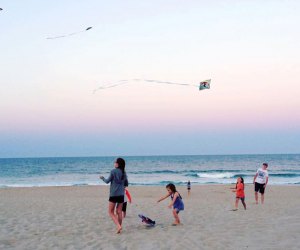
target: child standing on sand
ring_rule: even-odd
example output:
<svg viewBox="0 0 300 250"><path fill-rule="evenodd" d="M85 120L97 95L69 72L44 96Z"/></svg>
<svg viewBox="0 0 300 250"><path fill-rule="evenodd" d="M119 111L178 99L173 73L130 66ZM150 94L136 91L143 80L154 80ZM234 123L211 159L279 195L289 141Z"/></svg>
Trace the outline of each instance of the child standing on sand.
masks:
<svg viewBox="0 0 300 250"><path fill-rule="evenodd" d="M169 183L166 187L168 194L159 199L157 202L159 202L169 197L171 197L171 202L168 207L171 208L172 208L173 205L173 215L175 219L175 221L172 225L176 226L180 224L179 213L182 210L184 210L184 204L180 195L177 191L175 185L171 183Z"/></svg>
<svg viewBox="0 0 300 250"><path fill-rule="evenodd" d="M237 211L238 209L238 203L240 199L243 205L245 210L246 210L245 196L244 191L244 179L242 177L238 177L237 180L236 186L234 190L232 191L235 192L236 192L236 198L235 205L235 209L233 209L233 211Z"/></svg>
<svg viewBox="0 0 300 250"><path fill-rule="evenodd" d="M268 163L263 163L262 166L262 168L259 168L256 173L253 180L253 184L255 185L255 200L257 205L258 203L258 192L262 193L261 194L261 204L265 203L264 202L264 197L265 189L267 185L268 181L268 172L267 167L268 169Z"/></svg>
<svg viewBox="0 0 300 250"><path fill-rule="evenodd" d="M191 184L190 179L187 183L188 196L190 196L191 186Z"/></svg>

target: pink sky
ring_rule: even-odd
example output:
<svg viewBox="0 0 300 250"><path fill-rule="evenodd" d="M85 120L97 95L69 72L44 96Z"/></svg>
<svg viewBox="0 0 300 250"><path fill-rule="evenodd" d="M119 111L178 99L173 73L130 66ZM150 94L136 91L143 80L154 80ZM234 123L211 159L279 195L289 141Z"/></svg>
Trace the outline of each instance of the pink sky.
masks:
<svg viewBox="0 0 300 250"><path fill-rule="evenodd" d="M190 140L201 131L218 134L221 139L234 131L239 132L250 138L256 138L251 152L255 151L255 144L259 143L261 134L276 135L276 140L270 140L270 151L282 133L283 145L288 145L289 151L297 152L300 129L300 33L296 32L300 19L298 11L300 3L293 1L229 1L225 6L223 2L191 1L183 5L180 1L143 3L134 1L125 6L121 1L114 3L106 3L90 0L86 3L77 3L71 7L64 3L45 2L37 4L33 1L16 5L9 1L4 1L3 10L0 16L2 35L0 43L2 49L0 64L0 111L1 115L0 132L0 155L22 155L22 146L17 143L19 136L26 135L26 140L32 147L32 155L41 144L34 142L36 138L51 139L69 137L81 134L88 149L98 143L91 137L104 138L110 153L115 154L111 141L116 141L120 133L128 142L129 153L140 154L129 137L136 133L145 138L153 138L156 144L164 133L173 137L188 134L184 143L196 148L197 143ZM133 83L92 93L94 89L106 83L133 78L140 78L187 83L194 83L211 78L211 89L199 92L197 88L145 83ZM45 39L48 35L69 33L81 29L82 25L94 27L89 32L68 38L50 41ZM179 151L171 142L165 152ZM231 143L229 147L233 153L241 147ZM33 9L35 14L29 15L24 11L24 7ZM296 141L285 140L286 134ZM68 153L81 154L79 149ZM286 146L273 151L285 151ZM45 150L45 155L55 152ZM210 153L214 153L212 144ZM65 143L66 148L72 144ZM64 10L69 9L67 16ZM188 148L184 153L189 154Z"/></svg>

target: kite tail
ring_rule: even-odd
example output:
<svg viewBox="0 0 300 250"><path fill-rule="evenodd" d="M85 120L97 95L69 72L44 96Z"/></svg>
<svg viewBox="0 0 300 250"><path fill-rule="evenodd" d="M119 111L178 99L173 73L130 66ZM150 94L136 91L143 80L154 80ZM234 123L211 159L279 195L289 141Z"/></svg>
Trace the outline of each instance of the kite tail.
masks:
<svg viewBox="0 0 300 250"><path fill-rule="evenodd" d="M179 83L166 81L162 81L149 79L145 79L142 81L157 83L170 84L175 85L190 86L197 86L199 85L191 84Z"/></svg>
<svg viewBox="0 0 300 250"><path fill-rule="evenodd" d="M104 89L111 88L121 85L128 83L129 80L122 80L115 82L101 86L93 90L93 94L94 94L99 90Z"/></svg>
<svg viewBox="0 0 300 250"><path fill-rule="evenodd" d="M54 39L66 37L76 35L87 31L93 27L87 27L89 28L80 31L71 33L64 35L52 37L48 37L45 39Z"/></svg>
<svg viewBox="0 0 300 250"><path fill-rule="evenodd" d="M126 84L133 81L138 82L146 82L150 83L167 84L175 85L188 86L194 86L198 87L200 85L193 84L179 83L166 81L162 81L151 79L141 79L136 78L132 79L122 80L101 86L94 90L93 93L94 93L99 90L104 89L116 87L120 85Z"/></svg>
<svg viewBox="0 0 300 250"><path fill-rule="evenodd" d="M71 33L66 36L71 36L82 33L88 31L86 29L81 31Z"/></svg>

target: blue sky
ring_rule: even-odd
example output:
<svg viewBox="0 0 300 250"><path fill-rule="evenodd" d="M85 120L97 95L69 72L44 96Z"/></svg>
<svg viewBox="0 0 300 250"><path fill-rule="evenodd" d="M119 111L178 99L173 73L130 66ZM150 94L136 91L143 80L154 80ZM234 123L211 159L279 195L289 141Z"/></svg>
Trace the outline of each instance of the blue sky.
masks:
<svg viewBox="0 0 300 250"><path fill-rule="evenodd" d="M299 16L300 2L296 1L111 1L89 1L1 1L0 6L1 51L0 62L0 157L119 155L192 154L289 153L299 153L300 143L300 49ZM193 88L136 83L132 83L92 94L92 90L106 83L131 78L144 78L187 83L197 83L208 78L212 78L212 88L201 92ZM90 26L94 28L78 35L54 40L46 40L50 36L61 35L83 30Z"/></svg>

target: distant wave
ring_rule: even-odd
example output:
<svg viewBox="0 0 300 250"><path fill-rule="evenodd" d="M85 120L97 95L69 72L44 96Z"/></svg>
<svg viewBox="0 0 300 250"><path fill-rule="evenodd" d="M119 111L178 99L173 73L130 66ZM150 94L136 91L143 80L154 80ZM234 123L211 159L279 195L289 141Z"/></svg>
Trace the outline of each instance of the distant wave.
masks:
<svg viewBox="0 0 300 250"><path fill-rule="evenodd" d="M204 173L196 174L201 178L208 178L221 179L225 178L226 179L231 178L235 176L235 174L227 172L223 172L225 173Z"/></svg>
<svg viewBox="0 0 300 250"><path fill-rule="evenodd" d="M199 172L204 173L210 173L219 172L217 173L230 172L235 173L240 171L240 170L233 169L231 170L218 169L214 170L201 170L197 169L183 170L169 170L165 169L167 170L155 170L141 171L127 171L128 174L190 174L190 175L194 174L198 174ZM242 172L246 172L249 171L249 173L253 173L253 170L241 170Z"/></svg>
<svg viewBox="0 0 300 250"><path fill-rule="evenodd" d="M182 171L166 170L152 170L147 171L127 171L128 174L176 174L185 172L187 171ZM193 171L192 169L191 171Z"/></svg>
<svg viewBox="0 0 300 250"><path fill-rule="evenodd" d="M244 170L232 169L226 170L222 169L212 170L199 170L193 169L191 170L183 170L179 171L171 170L158 170L150 171L152 170L146 171L127 171L128 174L133 174L133 175L137 174L141 175L162 174L182 174L186 176L196 177L207 178L236 178L240 176L244 177L245 176L254 176L256 170ZM300 176L300 170L281 170L277 172L275 171L269 171L269 176L280 177L296 177Z"/></svg>
<svg viewBox="0 0 300 250"><path fill-rule="evenodd" d="M287 174L279 173L278 174L276 173L272 174L269 174L269 177L278 177L287 178L291 178L300 177L300 174L292 173Z"/></svg>

